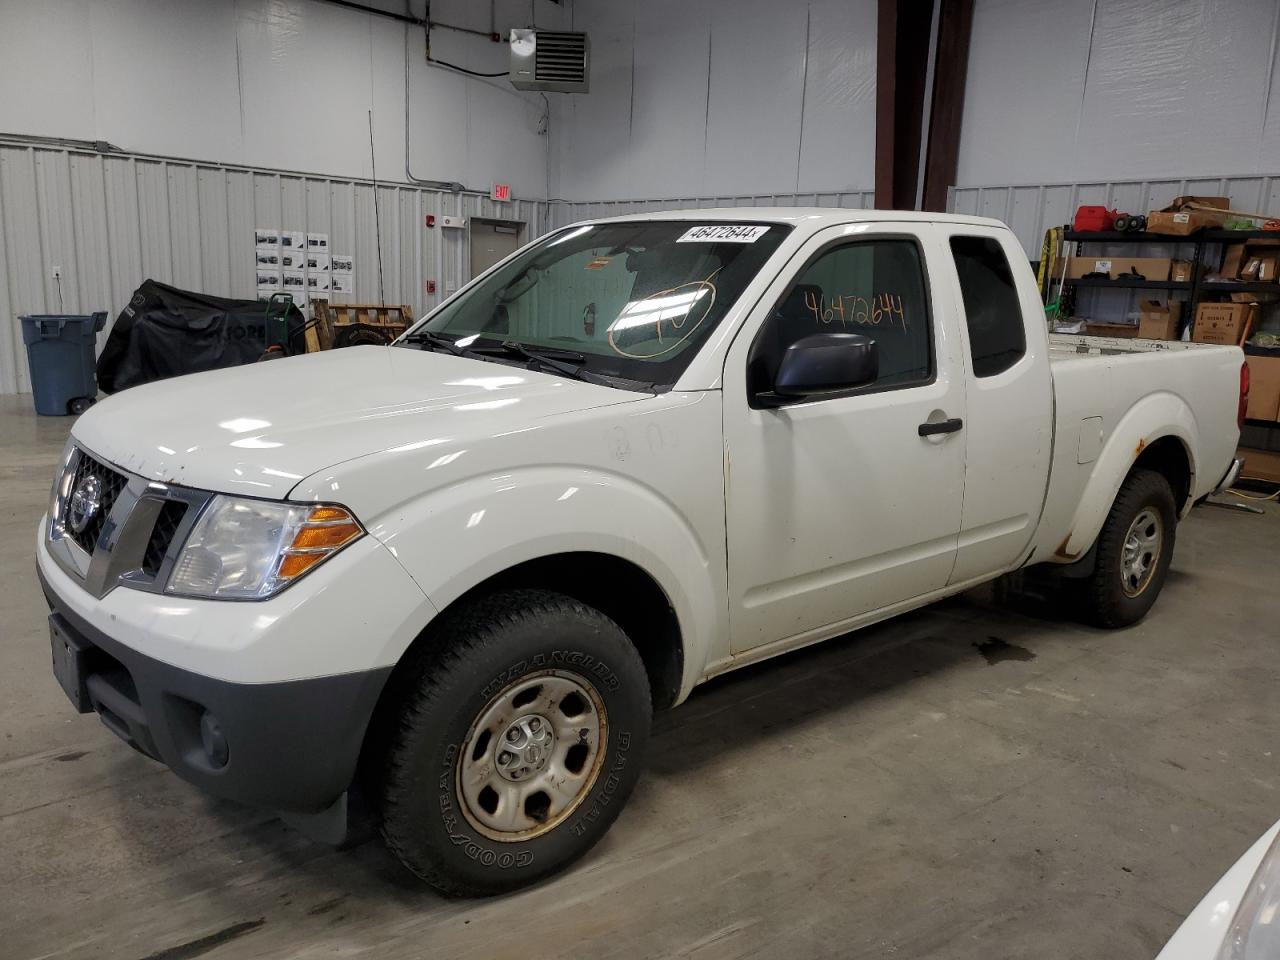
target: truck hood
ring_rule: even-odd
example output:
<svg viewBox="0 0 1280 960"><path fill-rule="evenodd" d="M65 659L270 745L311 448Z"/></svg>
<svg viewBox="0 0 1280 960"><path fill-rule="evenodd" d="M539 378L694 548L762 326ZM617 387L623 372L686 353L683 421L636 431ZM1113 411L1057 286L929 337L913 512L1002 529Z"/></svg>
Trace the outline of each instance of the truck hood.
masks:
<svg viewBox="0 0 1280 960"><path fill-rule="evenodd" d="M129 389L94 406L78 420L72 432L75 440L101 459L151 480L217 491L283 499L302 478L341 462L377 453L513 431L557 415L640 399L644 394L598 386L513 366L403 348L361 346L185 376Z"/></svg>

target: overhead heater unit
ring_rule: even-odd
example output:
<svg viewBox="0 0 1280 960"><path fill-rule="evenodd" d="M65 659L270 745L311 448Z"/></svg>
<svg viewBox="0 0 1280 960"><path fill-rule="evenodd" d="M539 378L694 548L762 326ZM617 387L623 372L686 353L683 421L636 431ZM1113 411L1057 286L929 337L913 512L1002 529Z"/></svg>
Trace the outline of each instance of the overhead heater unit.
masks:
<svg viewBox="0 0 1280 960"><path fill-rule="evenodd" d="M518 89L551 92L588 92L589 68L589 44L587 34L581 33L526 29L512 29L510 36L510 82Z"/></svg>

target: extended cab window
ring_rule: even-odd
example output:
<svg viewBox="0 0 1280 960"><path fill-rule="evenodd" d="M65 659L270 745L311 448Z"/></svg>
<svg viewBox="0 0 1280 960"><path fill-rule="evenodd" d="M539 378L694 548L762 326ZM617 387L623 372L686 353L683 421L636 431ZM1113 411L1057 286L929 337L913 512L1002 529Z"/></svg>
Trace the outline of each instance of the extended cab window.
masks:
<svg viewBox="0 0 1280 960"><path fill-rule="evenodd" d="M793 343L814 333L845 332L861 334L875 340L879 362L879 378L861 391L868 392L927 382L933 377L932 342L923 267L918 246L913 240L884 239L852 242L826 250L804 268L764 326L752 349L748 382L753 392L767 391L772 386L784 352Z"/></svg>
<svg viewBox="0 0 1280 960"><path fill-rule="evenodd" d="M951 237L950 244L960 283L964 305L974 376L987 377L1009 370L1025 353L1025 332L1020 302L1008 261L999 242L991 237Z"/></svg>

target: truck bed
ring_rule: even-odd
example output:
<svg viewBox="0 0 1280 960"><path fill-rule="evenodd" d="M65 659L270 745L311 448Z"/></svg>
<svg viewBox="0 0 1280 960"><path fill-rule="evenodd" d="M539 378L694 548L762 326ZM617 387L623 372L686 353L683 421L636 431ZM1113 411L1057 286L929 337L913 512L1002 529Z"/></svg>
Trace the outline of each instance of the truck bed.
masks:
<svg viewBox="0 0 1280 960"><path fill-rule="evenodd" d="M1238 347L1175 341L1109 338L1078 335L1050 335L1049 350L1054 396L1053 451L1049 485L1032 561L1071 562L1087 550L1124 474L1153 438L1148 435L1147 421L1177 424L1193 472L1187 505L1211 491L1229 468L1238 440L1236 421L1242 353Z"/></svg>
<svg viewBox="0 0 1280 960"><path fill-rule="evenodd" d="M1176 352L1190 350L1214 349L1217 345L1192 342L1130 338L1101 337L1078 334L1051 334L1049 338L1050 352L1050 362L1055 363L1063 360L1093 357L1153 353L1167 351Z"/></svg>

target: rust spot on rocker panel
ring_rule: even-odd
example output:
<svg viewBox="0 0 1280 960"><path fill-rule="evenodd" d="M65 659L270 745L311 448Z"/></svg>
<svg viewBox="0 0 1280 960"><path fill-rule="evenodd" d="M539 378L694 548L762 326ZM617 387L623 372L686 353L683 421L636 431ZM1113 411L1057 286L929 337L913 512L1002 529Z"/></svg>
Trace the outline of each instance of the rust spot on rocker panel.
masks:
<svg viewBox="0 0 1280 960"><path fill-rule="evenodd" d="M1055 555L1067 560L1076 560L1080 555L1080 551L1072 552L1068 551L1068 544L1074 531L1069 531L1061 543L1055 551Z"/></svg>

